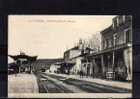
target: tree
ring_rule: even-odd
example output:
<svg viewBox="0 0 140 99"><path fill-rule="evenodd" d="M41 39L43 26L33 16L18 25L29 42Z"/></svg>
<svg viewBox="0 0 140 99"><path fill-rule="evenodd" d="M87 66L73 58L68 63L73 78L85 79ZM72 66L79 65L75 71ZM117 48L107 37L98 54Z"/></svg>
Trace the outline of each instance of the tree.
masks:
<svg viewBox="0 0 140 99"><path fill-rule="evenodd" d="M90 48L96 50L94 51L99 51L101 48L101 37L100 33L95 33L97 34L93 34L91 37L90 39L89 37L89 42L88 40L89 46Z"/></svg>
<svg viewBox="0 0 140 99"><path fill-rule="evenodd" d="M101 38L100 33L95 33L97 34L94 34L90 37L86 39L79 39L79 44L78 42L77 46L81 46L81 40L82 42L83 49L88 48L86 47L93 49L95 53L96 52L99 51L101 47Z"/></svg>

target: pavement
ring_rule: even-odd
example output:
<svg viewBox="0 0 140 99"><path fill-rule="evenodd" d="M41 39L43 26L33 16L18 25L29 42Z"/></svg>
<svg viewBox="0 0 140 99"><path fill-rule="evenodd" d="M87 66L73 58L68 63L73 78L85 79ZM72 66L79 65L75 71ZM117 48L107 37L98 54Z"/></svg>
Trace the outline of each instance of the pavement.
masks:
<svg viewBox="0 0 140 99"><path fill-rule="evenodd" d="M114 87L122 88L132 90L132 82L124 82L116 81L101 79L97 78L87 77L80 78L80 76L78 75L71 75L63 74L49 73L57 76L66 77L68 80L70 78L78 80L86 81L94 83L97 83L103 85ZM48 73L47 71L46 73Z"/></svg>
<svg viewBox="0 0 140 99"><path fill-rule="evenodd" d="M22 73L21 75L21 73L19 74L15 75L17 74L8 75L8 94L13 93L38 93L39 92L38 88L37 79L36 81L36 76L32 74L26 74Z"/></svg>

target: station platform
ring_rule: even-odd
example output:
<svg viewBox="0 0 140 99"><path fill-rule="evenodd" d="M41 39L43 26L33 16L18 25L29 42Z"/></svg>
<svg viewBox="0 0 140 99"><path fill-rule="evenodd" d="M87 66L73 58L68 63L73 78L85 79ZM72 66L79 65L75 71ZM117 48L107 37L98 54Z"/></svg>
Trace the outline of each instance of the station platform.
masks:
<svg viewBox="0 0 140 99"><path fill-rule="evenodd" d="M38 93L39 92L38 87L37 81L35 75L34 74L20 73L18 74L16 74L8 75L8 95L12 93Z"/></svg>

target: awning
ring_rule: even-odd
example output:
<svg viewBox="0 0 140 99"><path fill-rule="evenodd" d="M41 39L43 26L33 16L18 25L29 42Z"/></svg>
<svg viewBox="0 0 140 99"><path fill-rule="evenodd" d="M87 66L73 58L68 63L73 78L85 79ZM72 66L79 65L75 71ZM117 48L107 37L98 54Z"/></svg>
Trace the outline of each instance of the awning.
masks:
<svg viewBox="0 0 140 99"><path fill-rule="evenodd" d="M68 62L63 62L59 63L59 65L66 66L72 66L76 64L77 63L70 61L66 61Z"/></svg>
<svg viewBox="0 0 140 99"><path fill-rule="evenodd" d="M106 53L114 51L121 49L127 48L129 46L126 44L123 44L113 47L102 50L96 53L94 53L88 56L90 57L103 54Z"/></svg>

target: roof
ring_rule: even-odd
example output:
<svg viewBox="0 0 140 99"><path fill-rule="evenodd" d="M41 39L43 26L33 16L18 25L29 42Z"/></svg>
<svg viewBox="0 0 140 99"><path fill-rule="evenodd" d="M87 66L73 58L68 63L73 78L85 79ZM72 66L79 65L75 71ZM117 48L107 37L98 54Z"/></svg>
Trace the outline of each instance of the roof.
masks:
<svg viewBox="0 0 140 99"><path fill-rule="evenodd" d="M13 62L8 64L8 68L15 67L17 67L17 64Z"/></svg>
<svg viewBox="0 0 140 99"><path fill-rule="evenodd" d="M86 46L86 50L94 51L94 49L87 47Z"/></svg>
<svg viewBox="0 0 140 99"><path fill-rule="evenodd" d="M39 59L34 62L41 63L50 64L58 62L62 62L64 60L62 58L59 58L55 59Z"/></svg>
<svg viewBox="0 0 140 99"><path fill-rule="evenodd" d="M17 60L19 58L26 58L31 61L35 61L37 58L37 56L33 56L25 55L7 55L10 57L14 59L15 60Z"/></svg>
<svg viewBox="0 0 140 99"><path fill-rule="evenodd" d="M99 33L102 33L100 34L108 33L113 31L112 26L113 25L110 26Z"/></svg>
<svg viewBox="0 0 140 99"><path fill-rule="evenodd" d="M74 47L69 49L64 52L67 52L71 50L79 50L79 47L77 46Z"/></svg>
<svg viewBox="0 0 140 99"><path fill-rule="evenodd" d="M81 53L80 55L70 58L72 59L85 56L91 54L89 53ZM95 50L88 47L86 47L85 50L93 51Z"/></svg>

